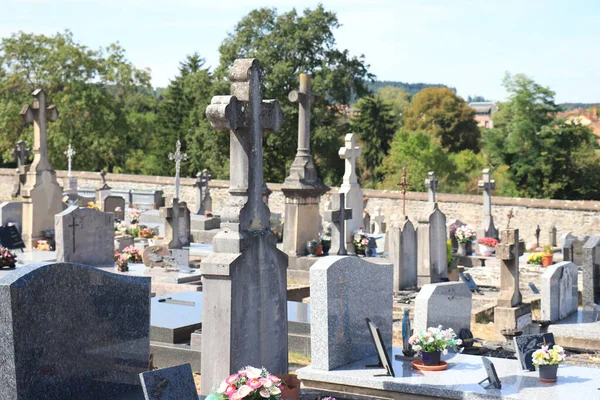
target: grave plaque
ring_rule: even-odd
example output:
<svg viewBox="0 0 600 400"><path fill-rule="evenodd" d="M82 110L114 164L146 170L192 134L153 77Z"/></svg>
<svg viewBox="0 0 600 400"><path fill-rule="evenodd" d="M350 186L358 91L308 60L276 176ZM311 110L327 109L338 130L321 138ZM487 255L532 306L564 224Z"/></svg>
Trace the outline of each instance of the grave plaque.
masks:
<svg viewBox="0 0 600 400"><path fill-rule="evenodd" d="M140 379L146 400L197 400L198 397L190 363L183 365L140 373Z"/></svg>
<svg viewBox="0 0 600 400"><path fill-rule="evenodd" d="M545 333L543 334L539 334L525 335L513 338L517 358L521 364L523 370L535 371L535 368L532 361L532 355L536 350L541 349L541 346L545 344L555 344L554 339L554 335L551 333Z"/></svg>
<svg viewBox="0 0 600 400"><path fill-rule="evenodd" d="M458 333L464 328L470 330L472 301L472 293L463 282L444 282L424 285L415 300L414 332L425 331L430 327L435 327L442 325L444 329L451 328Z"/></svg>
<svg viewBox="0 0 600 400"><path fill-rule="evenodd" d="M462 281L467 285L468 289L472 292L479 291L479 287L478 286L475 282L474 280L469 273L467 273L459 272L459 276Z"/></svg>
<svg viewBox="0 0 600 400"><path fill-rule="evenodd" d="M107 196L104 200L104 212L109 212L114 214L114 218L118 220L124 220L125 201L122 197L118 196Z"/></svg>
<svg viewBox="0 0 600 400"><path fill-rule="evenodd" d="M22 238L20 233L15 225L9 225L0 227L0 242L2 246L8 249L21 249L25 248L25 244Z"/></svg>
<svg viewBox="0 0 600 400"><path fill-rule="evenodd" d="M534 295L535 294L540 294L539 290L534 283L530 282L528 284L530 288Z"/></svg>

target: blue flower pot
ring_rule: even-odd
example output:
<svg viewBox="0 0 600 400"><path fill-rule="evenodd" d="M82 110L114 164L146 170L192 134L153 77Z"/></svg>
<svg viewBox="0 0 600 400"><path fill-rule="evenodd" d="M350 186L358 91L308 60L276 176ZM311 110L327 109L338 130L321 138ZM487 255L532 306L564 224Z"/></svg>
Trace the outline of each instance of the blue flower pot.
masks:
<svg viewBox="0 0 600 400"><path fill-rule="evenodd" d="M440 365L441 357L441 351L427 352L424 351L420 354L422 355L422 359L423 365L428 366L433 366Z"/></svg>

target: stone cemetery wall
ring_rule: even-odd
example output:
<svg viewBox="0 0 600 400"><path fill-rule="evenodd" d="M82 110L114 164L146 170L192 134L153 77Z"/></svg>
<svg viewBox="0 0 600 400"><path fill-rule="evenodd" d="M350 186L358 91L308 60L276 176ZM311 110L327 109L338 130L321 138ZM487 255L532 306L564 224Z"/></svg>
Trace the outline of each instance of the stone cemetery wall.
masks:
<svg viewBox="0 0 600 400"><path fill-rule="evenodd" d="M492 196L492 211L495 223L500 227L506 227L508 211L512 209L514 216L510 225L521 229L521 237L529 244L533 244L536 225L540 224L541 234L540 241L544 244L549 241L548 232L552 224L556 225L558 238L570 231L577 236L600 234L600 201L578 201L512 198ZM436 197L440 210L445 214L448 221L458 218L465 223L476 227L480 225L483 214L483 195L462 195L438 193ZM117 174L107 174L107 183L114 189L148 189L163 190L166 198L166 204L170 204L174 191L174 178L170 177ZM374 215L375 207L379 206L389 226L400 218L401 210L401 193L397 191L363 189L364 194L368 199L367 210ZM218 214L227 197L228 181L218 180L210 180L210 192L213 200L214 212ZM427 200L427 192L407 192L406 214L414 219L423 209ZM0 170L0 201L11 201L10 195L14 181L14 169L6 168ZM195 178L181 178L181 201L186 201L191 211L194 209L196 201ZM285 207L285 201L280 184L267 184L272 191L269 202L271 212L283 215ZM99 186L100 178L97 172L73 171L73 176L78 177L78 188L93 188ZM322 216L325 204L329 199L329 193L321 197L320 210ZM66 178L66 171L57 171L58 180Z"/></svg>

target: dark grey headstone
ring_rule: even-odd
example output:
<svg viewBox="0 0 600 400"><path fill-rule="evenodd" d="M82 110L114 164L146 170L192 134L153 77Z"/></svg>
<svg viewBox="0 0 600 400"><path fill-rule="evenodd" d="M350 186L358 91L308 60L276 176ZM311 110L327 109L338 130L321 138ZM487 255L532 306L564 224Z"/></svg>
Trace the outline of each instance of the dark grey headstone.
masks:
<svg viewBox="0 0 600 400"><path fill-rule="evenodd" d="M468 288L471 292L478 291L479 289L478 285L476 284L474 280L469 273L467 273L459 272L459 276L464 283L466 284Z"/></svg>
<svg viewBox="0 0 600 400"><path fill-rule="evenodd" d="M582 300L584 309L595 309L596 305L600 304L600 236L591 236L583 247L583 263L582 267L583 283Z"/></svg>
<svg viewBox="0 0 600 400"><path fill-rule="evenodd" d="M159 296L152 298L151 328L150 329L151 340L166 343L178 343L188 341L192 332L202 327L202 292L188 291Z"/></svg>
<svg viewBox="0 0 600 400"><path fill-rule="evenodd" d="M539 290L534 283L530 282L528 284L534 295L535 294L540 294Z"/></svg>
<svg viewBox="0 0 600 400"><path fill-rule="evenodd" d="M146 400L198 400L198 396L195 385L190 364L185 364L177 366L152 371L139 374Z"/></svg>
<svg viewBox="0 0 600 400"><path fill-rule="evenodd" d="M54 400L103 399L135 391L141 396L138 374L149 369L150 278L119 275L86 266L67 263L41 263L28 265L0 278L0 393L0 400L26 400L37 399Z"/></svg>
<svg viewBox="0 0 600 400"><path fill-rule="evenodd" d="M104 212L110 212L114 214L115 219L122 220L124 219L125 201L122 197L118 196L107 196L104 200L104 209L103 207Z"/></svg>
<svg viewBox="0 0 600 400"><path fill-rule="evenodd" d="M553 333L545 333L543 334L524 335L522 336L514 337L515 352L520 363L524 370L535 370L532 360L532 355L535 351L540 349L544 343L555 345Z"/></svg>

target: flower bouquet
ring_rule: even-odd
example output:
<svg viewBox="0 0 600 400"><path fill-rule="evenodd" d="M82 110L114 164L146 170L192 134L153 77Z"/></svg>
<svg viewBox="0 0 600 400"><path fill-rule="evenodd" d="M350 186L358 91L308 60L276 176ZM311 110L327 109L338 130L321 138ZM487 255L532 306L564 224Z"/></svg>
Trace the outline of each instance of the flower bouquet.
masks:
<svg viewBox="0 0 600 400"><path fill-rule="evenodd" d="M118 271L123 272L125 272L129 270L128 264L129 256L128 254L121 254L118 258L116 262L117 267Z"/></svg>
<svg viewBox="0 0 600 400"><path fill-rule="evenodd" d="M542 348L535 351L532 355L532 363L539 371L539 379L544 382L556 382L558 366L565 360L566 356L562 347L554 344L550 349L551 344L544 344Z"/></svg>
<svg viewBox="0 0 600 400"><path fill-rule="evenodd" d="M156 234L154 231L148 228L144 228L140 230L138 234L140 238L149 239L153 238Z"/></svg>
<svg viewBox="0 0 600 400"><path fill-rule="evenodd" d="M46 240L38 240L35 249L37 251L49 251L51 250L51 246L49 244Z"/></svg>
<svg viewBox="0 0 600 400"><path fill-rule="evenodd" d="M443 330L441 325L436 328L432 327L428 328L425 332L421 331L415 334L409 339L409 343L416 352L421 354L423 366L435 366L441 364L441 354L447 355L448 351L448 347L458 351L458 347L462 344L462 340L457 337L452 328Z"/></svg>
<svg viewBox="0 0 600 400"><path fill-rule="evenodd" d="M237 400L241 399L258 400L266 399L277 400L281 400L281 390L283 386L281 379L271 374L264 368L260 369L249 366L231 375L224 380L219 387L216 393L212 394L211 397L221 400Z"/></svg>
<svg viewBox="0 0 600 400"><path fill-rule="evenodd" d="M139 221L141 213L139 209L135 208L128 208L126 214L126 218L129 222L131 224L137 224Z"/></svg>
<svg viewBox="0 0 600 400"><path fill-rule="evenodd" d="M9 250L9 249L3 247L1 248L0 249L0 268L8 267L9 268L15 268L16 266L16 255Z"/></svg>
<svg viewBox="0 0 600 400"><path fill-rule="evenodd" d="M88 202L86 207L89 208L96 210L100 210L100 206L98 205L94 202Z"/></svg>
<svg viewBox="0 0 600 400"><path fill-rule="evenodd" d="M458 243L466 243L471 242L474 238L475 240L476 235L475 231L467 225L468 226L461 226L456 228L455 235L456 239Z"/></svg>
<svg viewBox="0 0 600 400"><path fill-rule="evenodd" d="M479 253L483 256L491 256L495 251L495 247L498 243L498 240L495 239L491 237L485 237L477 239L477 242L479 246Z"/></svg>
<svg viewBox="0 0 600 400"><path fill-rule="evenodd" d="M144 228L140 227L137 223L133 224L132 224L127 227L127 232L132 236L135 238L139 237L139 235L140 231Z"/></svg>
<svg viewBox="0 0 600 400"><path fill-rule="evenodd" d="M355 249L355 253L365 255L366 250L368 246L369 240L365 231L363 227L360 228L360 229L354 232L353 237L353 244Z"/></svg>
<svg viewBox="0 0 600 400"><path fill-rule="evenodd" d="M122 255L127 255L128 257L128 262L135 263L141 263L142 261L142 255L140 250L131 245L123 249Z"/></svg>

